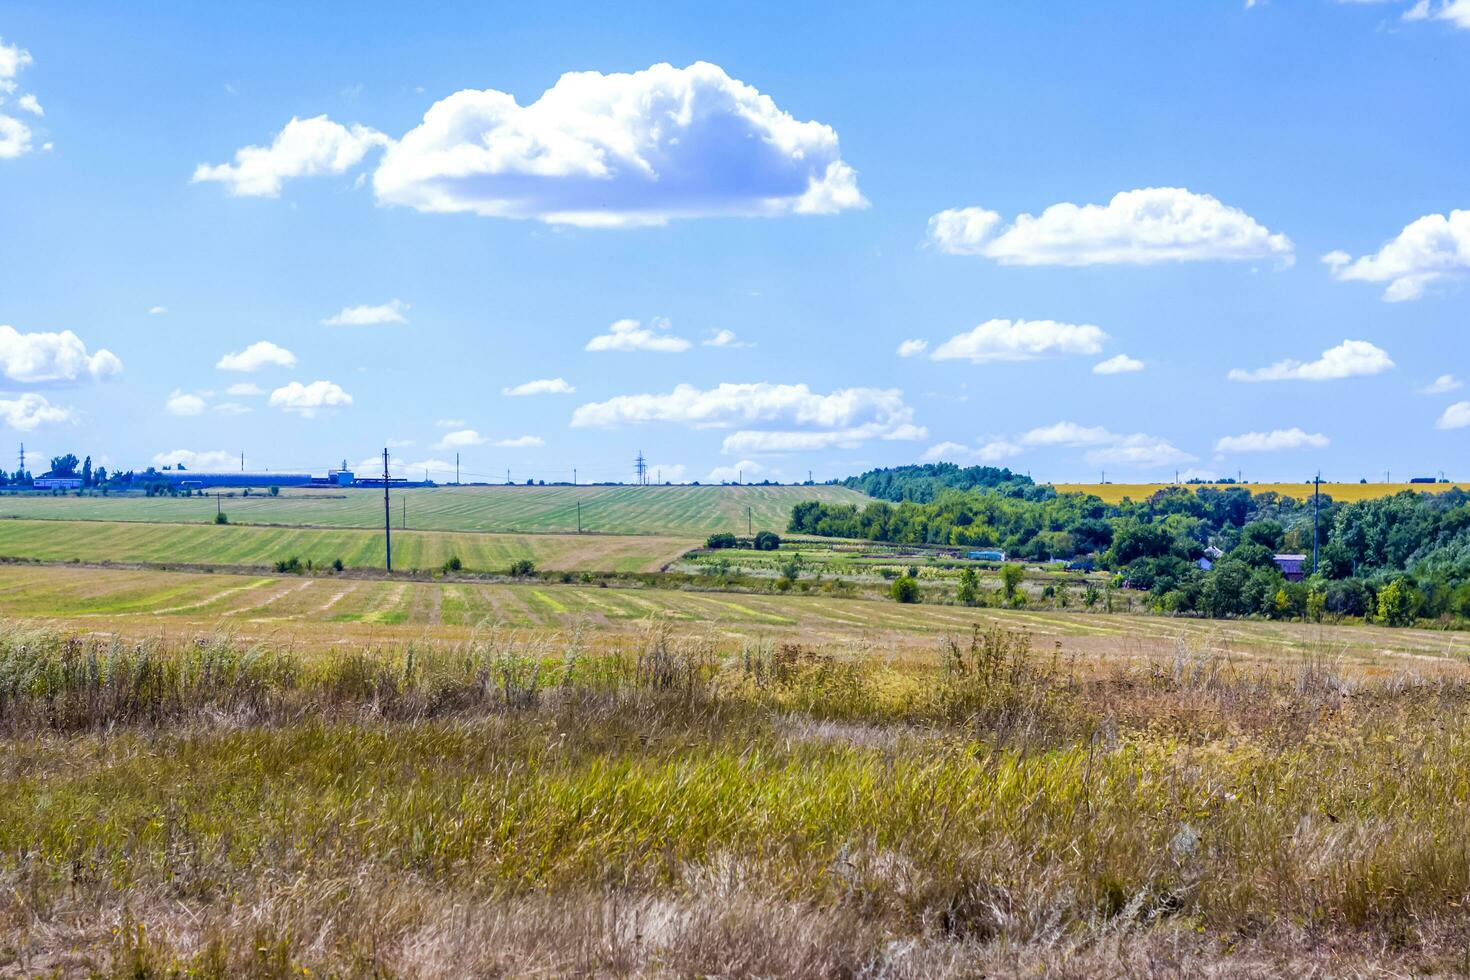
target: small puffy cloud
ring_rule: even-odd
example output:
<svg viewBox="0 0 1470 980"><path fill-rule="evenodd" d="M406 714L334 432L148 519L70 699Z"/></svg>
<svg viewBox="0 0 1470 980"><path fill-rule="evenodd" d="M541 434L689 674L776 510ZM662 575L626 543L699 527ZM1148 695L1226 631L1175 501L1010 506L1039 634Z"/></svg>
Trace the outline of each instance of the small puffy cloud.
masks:
<svg viewBox="0 0 1470 980"><path fill-rule="evenodd" d="M225 415L242 415L253 411L249 406L235 402L222 402L212 406L212 411Z"/></svg>
<svg viewBox="0 0 1470 980"><path fill-rule="evenodd" d="M1225 454L1326 448L1331 443L1327 436L1319 433L1308 433L1298 427L1267 432L1250 432L1239 435L1223 437L1216 442L1215 452Z"/></svg>
<svg viewBox="0 0 1470 980"><path fill-rule="evenodd" d="M1418 393L1425 395L1435 395L1448 393L1463 388L1463 383L1451 374L1443 374L1429 384L1418 389Z"/></svg>
<svg viewBox="0 0 1470 980"><path fill-rule="evenodd" d="M992 319L967 332L955 335L938 346L930 356L934 361L967 360L973 363L1028 361L1049 355L1073 354L1086 355L1099 353L1108 337L1099 327L1087 324L1079 325L1047 320L1030 321L1024 320Z"/></svg>
<svg viewBox="0 0 1470 980"><path fill-rule="evenodd" d="M542 438L532 435L523 435L518 437L496 440L493 445L502 448L534 448L544 446L545 442Z"/></svg>
<svg viewBox="0 0 1470 980"><path fill-rule="evenodd" d="M1470 401L1461 401L1447 407L1436 422L1436 429L1449 430L1463 428L1470 426Z"/></svg>
<svg viewBox="0 0 1470 980"><path fill-rule="evenodd" d="M480 445L486 442L486 439L473 429L459 429L445 434L435 446L436 449L457 449Z"/></svg>
<svg viewBox="0 0 1470 980"><path fill-rule="evenodd" d="M193 182L219 182L234 196L278 197L284 179L308 176L341 174L360 163L369 151L392 142L383 133L361 125L343 126L323 115L308 119L292 118L267 147L247 146L237 151L234 164L198 165L192 177Z"/></svg>
<svg viewBox="0 0 1470 980"><path fill-rule="evenodd" d="M165 315L169 312L166 306L157 305L150 308L147 312L151 315Z"/></svg>
<svg viewBox="0 0 1470 980"><path fill-rule="evenodd" d="M577 389L560 377L549 379L541 379L530 381L514 386L502 388L503 396L518 397L545 395L573 394Z"/></svg>
<svg viewBox="0 0 1470 980"><path fill-rule="evenodd" d="M13 117L0 114L0 160L18 157L32 150L32 130L21 121Z"/></svg>
<svg viewBox="0 0 1470 980"><path fill-rule="evenodd" d="M435 426L439 428L454 429L464 428L467 424L464 419L456 418L442 418L435 421Z"/></svg>
<svg viewBox="0 0 1470 980"><path fill-rule="evenodd" d="M367 326L387 324L408 324L404 313L411 307L395 297L382 305L362 305L346 307L337 313L322 320L322 324L330 326Z"/></svg>
<svg viewBox="0 0 1470 980"><path fill-rule="evenodd" d="M295 381L271 391L268 403L271 407L310 418L323 408L346 406L352 404L353 398L339 386L331 381L319 380L306 384Z"/></svg>
<svg viewBox="0 0 1470 980"><path fill-rule="evenodd" d="M991 465L1008 460L1024 452L1024 447L1002 439L989 441L975 448L950 441L942 442L932 446L921 455L921 460L928 462L978 463Z"/></svg>
<svg viewBox="0 0 1470 980"><path fill-rule="evenodd" d="M247 397L258 396L264 394L264 390L254 383L246 382L231 384L226 390L227 395L238 397Z"/></svg>
<svg viewBox="0 0 1470 980"><path fill-rule="evenodd" d="M750 342L740 341L735 333L728 329L720 329L715 331L707 338L701 342L702 346L729 348L742 348L754 346Z"/></svg>
<svg viewBox="0 0 1470 980"><path fill-rule="evenodd" d="M27 93L19 97L16 102L17 107L34 115L40 117L45 115L43 108L34 94Z"/></svg>
<svg viewBox="0 0 1470 980"><path fill-rule="evenodd" d="M1194 462L1198 458L1178 449L1164 439L1142 433L1137 433L1121 437L1113 444L1090 450L1084 456L1086 463L1095 466L1130 466L1148 469Z"/></svg>
<svg viewBox="0 0 1470 980"><path fill-rule="evenodd" d="M7 325L0 325L0 375L10 381L25 384L58 384L109 378L122 370L122 362L108 350L89 353L85 344L73 331L22 333Z"/></svg>
<svg viewBox="0 0 1470 980"><path fill-rule="evenodd" d="M25 432L33 431L41 425L67 423L76 420L71 408L53 405L42 395L34 393L26 393L12 399L0 398L0 420L9 428Z"/></svg>
<svg viewBox="0 0 1470 980"><path fill-rule="evenodd" d="M919 356L926 352L929 346L928 341L921 339L906 339L899 344L896 352L901 357L907 358Z"/></svg>
<svg viewBox="0 0 1470 980"><path fill-rule="evenodd" d="M669 392L617 396L606 401L583 404L574 411L571 422L573 427L605 427L653 422L677 423L697 428L730 428L765 424L769 429L735 431L724 440L722 451L728 454L789 452L855 446L870 439L904 440L925 438L926 431L913 423L913 412L897 389L848 388L821 395L803 384L727 383L706 390L682 383Z"/></svg>
<svg viewBox="0 0 1470 980"><path fill-rule="evenodd" d="M731 482L758 477L766 470L760 463L747 459L743 459L733 465L716 467L707 475L704 482L713 483Z"/></svg>
<svg viewBox="0 0 1470 980"><path fill-rule="evenodd" d="M1150 264L1163 262L1276 258L1290 263L1294 246L1285 235L1272 233L1251 216L1212 197L1180 188L1146 188L1117 193L1106 205L1061 203L1046 208L1039 217L1024 213L1004 228L1000 215L982 208L951 209L934 215L929 222L929 242L949 254L981 255L1009 265L1037 265Z"/></svg>
<svg viewBox="0 0 1470 980"><path fill-rule="evenodd" d="M292 352L269 341L258 341L239 351L227 353L214 365L220 370L240 372L252 372L267 367L277 367L290 368L296 366L297 360Z"/></svg>
<svg viewBox="0 0 1470 980"><path fill-rule="evenodd" d="M0 37L0 80L7 81L15 79L19 74L21 70L33 63L33 59L30 52L14 44L7 45Z"/></svg>
<svg viewBox="0 0 1470 980"><path fill-rule="evenodd" d="M1069 421L1061 421L1052 425L1033 429L1021 435L1021 443L1030 446L1057 446L1078 447L1104 444L1116 441L1119 437L1103 427L1090 427Z"/></svg>
<svg viewBox="0 0 1470 980"><path fill-rule="evenodd" d="M658 225L675 218L825 214L866 206L852 168L841 159L836 131L822 123L798 121L753 87L731 78L717 65L700 62L681 69L663 63L632 73L569 72L534 102L521 107L512 95L494 90L461 90L433 104L419 125L388 149L372 180L379 201L431 212L458 212L588 226Z"/></svg>
<svg viewBox="0 0 1470 980"><path fill-rule="evenodd" d="M1402 15L1405 21L1420 21L1437 20L1447 22L1458 28L1470 30L1470 0L1442 0L1436 5L1429 0L1416 0L1418 1Z"/></svg>
<svg viewBox="0 0 1470 980"><path fill-rule="evenodd" d="M1453 210L1448 215L1432 214L1416 219L1375 253L1355 258L1340 250L1330 252L1322 258L1338 280L1387 283L1383 297L1384 301L1395 302L1418 299L1430 283L1470 272L1470 210Z"/></svg>
<svg viewBox="0 0 1470 980"><path fill-rule="evenodd" d="M157 453L152 458L153 465L162 467L166 466L177 467L181 465L188 470L216 471L237 468L240 457L234 453L222 450L196 451L185 449L176 449L171 451Z"/></svg>
<svg viewBox="0 0 1470 980"><path fill-rule="evenodd" d="M1120 354L1093 365L1092 373L1102 375L1110 375L1136 372L1144 370L1145 366L1144 362L1124 354Z"/></svg>
<svg viewBox="0 0 1470 980"><path fill-rule="evenodd" d="M196 394L186 392L176 389L171 394L165 404L166 409L170 414L183 417L200 415L206 410L207 404L204 398Z"/></svg>
<svg viewBox="0 0 1470 980"><path fill-rule="evenodd" d="M29 152L33 149L31 128L19 119L7 114L0 114L0 159L16 158ZM0 96L15 92L18 84L16 80L22 70L34 62L30 53L17 45L7 44L0 37ZM37 116L44 114L35 96L30 94L23 94L16 101L17 108Z"/></svg>
<svg viewBox="0 0 1470 980"><path fill-rule="evenodd" d="M666 318L655 318L646 329L638 320L622 319L611 324L607 333L595 336L586 344L585 351L650 351L666 353L681 352L690 349L691 343L686 339L669 334L670 324Z"/></svg>
<svg viewBox="0 0 1470 980"><path fill-rule="evenodd" d="M1340 344L1323 352L1322 356L1315 361L1303 362L1292 359L1284 359L1269 366L1253 370L1233 369L1228 372L1227 379L1242 382L1260 382L1293 380L1316 381L1338 380L1352 377L1374 375L1392 369L1395 365L1386 352L1367 341L1346 340Z"/></svg>

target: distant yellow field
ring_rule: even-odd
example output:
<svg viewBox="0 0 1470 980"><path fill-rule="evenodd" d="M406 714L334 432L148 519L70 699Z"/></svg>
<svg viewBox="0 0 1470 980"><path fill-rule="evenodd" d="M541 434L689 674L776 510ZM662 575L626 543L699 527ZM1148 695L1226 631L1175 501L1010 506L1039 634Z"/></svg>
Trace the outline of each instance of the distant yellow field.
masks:
<svg viewBox="0 0 1470 980"><path fill-rule="evenodd" d="M1435 493L1453 489L1470 490L1470 484L1454 483L1421 484L1399 483L1325 483L1321 483L1321 492L1337 501L1349 502L1380 498L1393 495L1406 490ZM1118 503L1126 497L1140 502L1156 492L1177 485L1167 483L1145 484L1054 484L1059 493L1081 493L1094 495L1109 503ZM1270 492L1299 499L1309 498L1314 490L1311 483L1247 483L1243 484L1211 484L1185 485L1189 490L1202 486L1212 486L1223 489L1235 486L1242 486L1255 494Z"/></svg>

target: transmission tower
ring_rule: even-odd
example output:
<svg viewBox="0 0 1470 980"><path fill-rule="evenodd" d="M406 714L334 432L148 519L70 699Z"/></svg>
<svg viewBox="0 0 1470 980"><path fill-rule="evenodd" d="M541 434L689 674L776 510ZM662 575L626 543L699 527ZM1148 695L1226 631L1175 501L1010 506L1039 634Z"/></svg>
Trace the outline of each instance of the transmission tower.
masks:
<svg viewBox="0 0 1470 980"><path fill-rule="evenodd" d="M648 468L646 460L640 449L635 460L635 465L636 481L638 485L646 485Z"/></svg>

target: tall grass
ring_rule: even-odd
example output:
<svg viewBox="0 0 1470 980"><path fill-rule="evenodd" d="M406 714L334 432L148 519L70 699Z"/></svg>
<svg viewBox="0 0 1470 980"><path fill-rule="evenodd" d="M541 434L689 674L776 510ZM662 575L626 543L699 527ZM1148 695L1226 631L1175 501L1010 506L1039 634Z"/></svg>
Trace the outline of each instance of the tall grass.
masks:
<svg viewBox="0 0 1470 980"><path fill-rule="evenodd" d="M1181 649L1173 660L1130 664L1082 663L1059 648L1037 653L1026 633L980 632L944 644L927 665L889 661L881 653L755 643L725 658L712 640L657 623L620 646L569 634L560 643L492 630L458 649L346 649L319 656L236 644L223 635L180 646L0 629L0 971L233 976L633 973L933 976L1020 972L1064 963L1079 973L1217 970L1236 949L1257 969L1453 970L1470 897L1470 724L1463 678L1353 675L1326 650L1285 668L1262 669L1207 650Z"/></svg>

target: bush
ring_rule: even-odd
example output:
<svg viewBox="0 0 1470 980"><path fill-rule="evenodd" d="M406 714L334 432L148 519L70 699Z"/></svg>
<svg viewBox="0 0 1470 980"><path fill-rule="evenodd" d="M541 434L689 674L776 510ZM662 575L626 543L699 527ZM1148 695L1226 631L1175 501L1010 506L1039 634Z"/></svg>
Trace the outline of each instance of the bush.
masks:
<svg viewBox="0 0 1470 980"><path fill-rule="evenodd" d="M509 569L509 575L518 578L530 577L535 575L536 571L535 563L529 559L519 559L512 563Z"/></svg>
<svg viewBox="0 0 1470 980"><path fill-rule="evenodd" d="M893 581L890 592L894 600L904 604L911 604L920 602L920 590L917 580L910 576L903 576Z"/></svg>
<svg viewBox="0 0 1470 980"><path fill-rule="evenodd" d="M763 530L755 535L753 542L754 550L763 551L776 551L780 546L781 541L777 533L767 530Z"/></svg>
<svg viewBox="0 0 1470 980"><path fill-rule="evenodd" d="M457 555L453 555L443 564L443 570L445 573L458 572L463 568L461 559Z"/></svg>
<svg viewBox="0 0 1470 980"><path fill-rule="evenodd" d="M343 571L345 567L343 560L339 557L332 561L332 567L334 571L339 572Z"/></svg>
<svg viewBox="0 0 1470 980"><path fill-rule="evenodd" d="M227 515L222 512L218 512L213 522L217 525L225 525L229 523Z"/></svg>
<svg viewBox="0 0 1470 980"><path fill-rule="evenodd" d="M280 492L280 486L271 486L269 489L270 496L278 496Z"/></svg>
<svg viewBox="0 0 1470 980"><path fill-rule="evenodd" d="M708 537L706 543L706 548L713 549L733 548L737 546L737 540L734 534L728 533L717 533Z"/></svg>
<svg viewBox="0 0 1470 980"><path fill-rule="evenodd" d="M287 559L278 560L275 564L275 572L282 573L300 574L303 570L303 565L301 559L295 555Z"/></svg>

